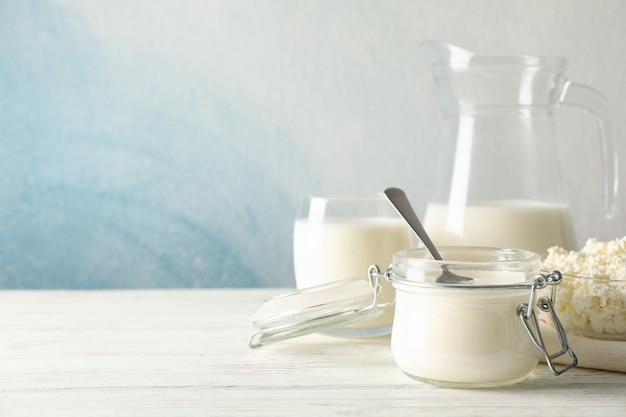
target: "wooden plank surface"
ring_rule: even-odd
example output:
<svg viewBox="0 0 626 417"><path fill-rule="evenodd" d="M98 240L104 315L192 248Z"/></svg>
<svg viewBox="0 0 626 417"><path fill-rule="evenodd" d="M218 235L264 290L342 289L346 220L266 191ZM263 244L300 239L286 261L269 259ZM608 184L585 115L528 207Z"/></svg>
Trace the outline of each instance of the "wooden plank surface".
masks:
<svg viewBox="0 0 626 417"><path fill-rule="evenodd" d="M626 416L626 374L582 369L575 369L559 377L554 376L541 364L527 381L507 388L483 390L454 390L440 388L409 379L394 365L389 349L389 337L351 340L314 335L254 350L248 348L249 317L264 299L285 290L261 289L221 289L211 290L65 291L0 291L0 416L315 416L488 416Z"/></svg>

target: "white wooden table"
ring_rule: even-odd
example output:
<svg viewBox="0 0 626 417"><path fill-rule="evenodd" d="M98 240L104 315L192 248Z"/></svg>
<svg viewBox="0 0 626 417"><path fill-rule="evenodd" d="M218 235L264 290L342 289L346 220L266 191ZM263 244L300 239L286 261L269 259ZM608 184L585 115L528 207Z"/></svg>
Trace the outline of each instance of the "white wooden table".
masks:
<svg viewBox="0 0 626 417"><path fill-rule="evenodd" d="M346 340L314 335L254 350L248 348L249 317L264 299L285 291L268 289L240 290L214 290L62 291L0 291L0 416L272 416L460 416L621 416L626 416L626 374L580 369L575 369L558 378L554 376L541 364L527 381L504 389L476 390L449 390L414 381L403 374L394 364L389 349L389 338Z"/></svg>

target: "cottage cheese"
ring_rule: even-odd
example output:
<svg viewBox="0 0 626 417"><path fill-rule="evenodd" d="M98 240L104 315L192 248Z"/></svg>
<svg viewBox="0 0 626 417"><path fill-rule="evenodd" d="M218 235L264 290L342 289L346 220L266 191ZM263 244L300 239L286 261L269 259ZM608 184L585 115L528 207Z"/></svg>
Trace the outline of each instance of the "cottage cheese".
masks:
<svg viewBox="0 0 626 417"><path fill-rule="evenodd" d="M626 237L608 242L601 242L596 239L588 239L581 252L569 251L556 246L548 249L548 255L543 264L545 270L557 269L565 275L572 275L585 278L564 277L563 282L559 285L555 307L558 315L568 331L587 336L614 339L626 339Z"/></svg>

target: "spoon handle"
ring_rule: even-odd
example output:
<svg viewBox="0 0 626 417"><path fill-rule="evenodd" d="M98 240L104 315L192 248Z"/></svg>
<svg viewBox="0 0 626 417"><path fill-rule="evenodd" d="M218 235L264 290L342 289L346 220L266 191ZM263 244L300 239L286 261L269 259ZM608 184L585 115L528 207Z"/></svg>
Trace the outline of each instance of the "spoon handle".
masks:
<svg viewBox="0 0 626 417"><path fill-rule="evenodd" d="M442 260L442 258L429 236L423 227L417 215L413 209L404 191L398 188L391 187L386 189L384 193L389 201L400 215L400 216L404 218L418 238L430 253L435 260Z"/></svg>

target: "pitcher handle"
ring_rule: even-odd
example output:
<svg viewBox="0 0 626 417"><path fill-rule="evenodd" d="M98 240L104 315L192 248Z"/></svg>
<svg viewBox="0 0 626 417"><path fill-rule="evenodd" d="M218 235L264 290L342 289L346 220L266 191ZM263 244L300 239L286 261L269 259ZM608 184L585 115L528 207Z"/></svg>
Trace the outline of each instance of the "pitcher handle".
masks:
<svg viewBox="0 0 626 417"><path fill-rule="evenodd" d="M562 104L585 108L595 116L598 122L598 127L601 153L604 165L604 203L605 215L607 219L613 218L617 212L618 192L618 155L616 152L617 146L616 139L614 135L614 118L612 109L607 99L600 92L589 86L566 81L559 100Z"/></svg>

